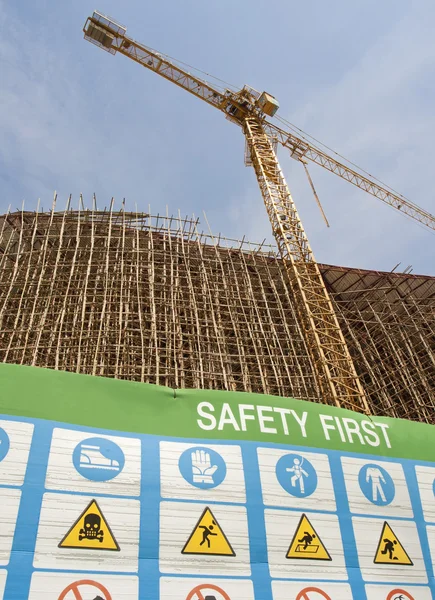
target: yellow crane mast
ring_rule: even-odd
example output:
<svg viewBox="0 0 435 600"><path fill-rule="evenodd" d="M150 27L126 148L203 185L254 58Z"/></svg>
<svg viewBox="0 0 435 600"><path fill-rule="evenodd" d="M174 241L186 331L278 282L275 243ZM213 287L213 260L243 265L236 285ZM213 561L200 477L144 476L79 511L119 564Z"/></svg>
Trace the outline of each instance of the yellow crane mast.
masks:
<svg viewBox="0 0 435 600"><path fill-rule="evenodd" d="M126 36L126 28L97 12L87 19L83 30L86 39L112 54L121 53L179 86L223 112L227 118L241 127L247 143L247 164L253 166L276 241L288 275L306 343L312 359L323 401L342 407L369 413L368 404L330 298L312 251L293 200L276 156L275 145L277 141L289 150L292 157L304 163L309 160L320 165L392 206L431 229L435 229L435 217L407 200L337 161L306 141L266 120L266 116L273 117L279 106L275 98L266 92L260 93L246 85L239 92L227 89L222 92L157 52Z"/></svg>

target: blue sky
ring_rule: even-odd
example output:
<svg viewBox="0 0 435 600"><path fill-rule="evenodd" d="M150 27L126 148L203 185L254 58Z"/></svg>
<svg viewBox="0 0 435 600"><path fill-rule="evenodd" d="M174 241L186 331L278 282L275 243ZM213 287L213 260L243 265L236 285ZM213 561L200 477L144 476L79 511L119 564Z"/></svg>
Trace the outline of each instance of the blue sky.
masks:
<svg viewBox="0 0 435 600"><path fill-rule="evenodd" d="M87 0L47 0L12 2L0 0L0 141L0 211L19 208L24 199L26 209L33 210L39 197L44 208L50 208L55 189L62 209L70 192L77 204L80 192L89 204L95 192L99 208L108 205L112 195L119 206L124 197L128 208L156 212L200 216L205 211L214 233L257 241L272 238L253 170L243 166L244 142L241 131L218 111L124 57L110 55L82 40L82 26L95 7L126 25L129 36L239 87L245 84L274 94L280 101L280 115L350 159L435 215L433 143L435 136L435 4L433 0L333 1L188 0L152 2L101 0L99 6ZM323 223L301 165L289 159L284 148L278 154L318 262L389 271L400 261L399 271L412 264L413 272L435 275L435 234L314 164L310 171L331 226L328 230Z"/></svg>

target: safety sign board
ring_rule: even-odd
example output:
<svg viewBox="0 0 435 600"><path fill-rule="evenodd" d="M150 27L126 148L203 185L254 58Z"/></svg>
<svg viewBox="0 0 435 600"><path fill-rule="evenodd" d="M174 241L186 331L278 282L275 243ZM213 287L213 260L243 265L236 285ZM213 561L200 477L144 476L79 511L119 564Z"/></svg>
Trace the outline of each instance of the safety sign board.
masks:
<svg viewBox="0 0 435 600"><path fill-rule="evenodd" d="M332 560L330 555L325 546L306 515L304 513L301 517L293 538L286 555L287 558L292 559L328 560L328 561Z"/></svg>
<svg viewBox="0 0 435 600"><path fill-rule="evenodd" d="M209 507L206 507L203 512L190 536L182 550L182 554L204 554L218 556L235 556L235 553L226 536Z"/></svg>
<svg viewBox="0 0 435 600"><path fill-rule="evenodd" d="M419 488L420 495L424 516L426 522L435 523L435 501L434 503L435 495L435 467L422 466L418 465L415 469Z"/></svg>
<svg viewBox="0 0 435 600"><path fill-rule="evenodd" d="M231 600L228 594L220 587L216 585L210 584L200 584L191 590L185 600L204 600L207 598L211 600L212 597L215 600Z"/></svg>
<svg viewBox="0 0 435 600"><path fill-rule="evenodd" d="M306 510L317 510L320 504L325 511L336 511L336 505L330 465L327 455L315 452L299 452L295 453L275 448L265 448L261 447L257 449L262 491L264 503L269 506L287 507L292 509L300 508L302 512Z"/></svg>
<svg viewBox="0 0 435 600"><path fill-rule="evenodd" d="M158 597L162 600L207 600L205 598L219 600L254 600L254 595L253 584L251 580L246 578L236 579L232 579L228 577L218 579L206 577L181 577L161 577L160 581Z"/></svg>
<svg viewBox="0 0 435 600"><path fill-rule="evenodd" d="M70 584L62 591L57 600L86 600L95 594L94 600L112 600L112 596L105 586L93 580L87 579L81 579Z"/></svg>
<svg viewBox="0 0 435 600"><path fill-rule="evenodd" d="M120 436L106 435L91 435L85 432L55 427L52 436L45 487L52 490L83 492L92 495L96 493L105 495L128 496L139 496L141 481L141 444L140 439L134 437L125 439Z"/></svg>
<svg viewBox="0 0 435 600"><path fill-rule="evenodd" d="M151 598L158 600L350 600L432 600L435 596L435 426L354 413L322 404L256 394L170 388L0 363L0 600L109 600Z"/></svg>
<svg viewBox="0 0 435 600"><path fill-rule="evenodd" d="M172 498L237 503L246 503L245 480L241 449L240 445L218 445L212 444L202 445L179 442L162 441L159 445L160 449L160 484L162 498Z"/></svg>
<svg viewBox="0 0 435 600"><path fill-rule="evenodd" d="M265 519L269 568L273 578L318 580L321 571L323 581L327 580L346 581L348 577L346 567L339 521L336 515L325 513L304 513L311 526L302 518L301 512L275 509L265 509ZM318 548L310 549L310 545L314 545L319 535L320 541ZM308 540L304 532L309 534ZM311 544L306 542L312 538Z"/></svg>
<svg viewBox="0 0 435 600"><path fill-rule="evenodd" d="M275 580L272 582L273 600L352 600L353 596L349 584L345 583L332 583L325 582L317 583L302 581L297 582L293 581L279 581Z"/></svg>
<svg viewBox="0 0 435 600"><path fill-rule="evenodd" d="M12 486L21 486L24 482L34 427L32 423L23 423L14 421L0 420L0 479L1 485Z"/></svg>
<svg viewBox="0 0 435 600"><path fill-rule="evenodd" d="M317 474L312 464L301 455L293 454L289 454L281 457L276 466L276 475L280 484L287 492L293 496L302 497L310 496L316 489L317 485Z"/></svg>
<svg viewBox="0 0 435 600"><path fill-rule="evenodd" d="M162 574L204 575L208 578L214 576L226 576L249 577L251 573L250 550L250 539L248 527L247 508L239 505L219 504L207 504L195 502L161 501L160 506L160 519L157 518L159 529L159 569ZM218 534L212 537L207 531Z"/></svg>
<svg viewBox="0 0 435 600"><path fill-rule="evenodd" d="M352 517L352 522L361 574L366 582L392 583L403 587L403 584L415 584L424 585L428 583L428 574L425 565L422 542L415 522L404 519L390 519L386 520L377 518L357 517ZM399 560L393 560L396 555ZM387 522L388 528L384 527Z"/></svg>
<svg viewBox="0 0 435 600"><path fill-rule="evenodd" d="M349 506L351 513L373 515L377 515L381 517L388 517L413 518L414 514L404 471L402 464L397 462L375 461L353 457L342 457L341 461L343 469Z"/></svg>
<svg viewBox="0 0 435 600"><path fill-rule="evenodd" d="M77 471L84 477L93 481L106 481L112 479L122 472L125 462L125 457L121 448L115 443L109 439L105 438L93 437L80 442L76 447L73 453L73 463Z"/></svg>
<svg viewBox="0 0 435 600"><path fill-rule="evenodd" d="M402 544L400 542L390 526L387 522L384 522L378 545L374 559L374 563L379 564L411 565L413 564Z"/></svg>
<svg viewBox="0 0 435 600"><path fill-rule="evenodd" d="M204 577L195 578L187 577L161 577L160 581L158 597L162 600L205 600L205 598L219 600L254 600L254 595L253 584L251 580L246 578L238 579L232 579L228 577L219 579Z"/></svg>
<svg viewBox="0 0 435 600"><path fill-rule="evenodd" d="M393 585L394 584L384 585L379 585L370 584L365 586L365 589L367 600L433 600L433 597L429 587L423 586Z"/></svg>
<svg viewBox="0 0 435 600"><path fill-rule="evenodd" d="M66 534L59 544L59 548L71 548L107 550L119 551L120 548L103 514L100 509L96 500L92 500Z"/></svg>
<svg viewBox="0 0 435 600"><path fill-rule="evenodd" d="M395 492L395 488L393 480L389 473L384 468L379 465L370 463L363 466L360 470L358 478L360 487L365 497L371 502L379 506L382 506L390 504L394 498Z"/></svg>
<svg viewBox="0 0 435 600"><path fill-rule="evenodd" d="M187 482L196 487L204 489L211 489L218 486L224 481L226 474L226 464L221 455L210 448L204 447L194 447L184 451L180 457L179 462L179 468L182 475Z"/></svg>
<svg viewBox="0 0 435 600"><path fill-rule="evenodd" d="M125 600L138 600L139 596L138 583L138 577L133 575L106 575L96 574L92 572L86 573L42 572L38 571L33 573L28 598L30 600Z"/></svg>

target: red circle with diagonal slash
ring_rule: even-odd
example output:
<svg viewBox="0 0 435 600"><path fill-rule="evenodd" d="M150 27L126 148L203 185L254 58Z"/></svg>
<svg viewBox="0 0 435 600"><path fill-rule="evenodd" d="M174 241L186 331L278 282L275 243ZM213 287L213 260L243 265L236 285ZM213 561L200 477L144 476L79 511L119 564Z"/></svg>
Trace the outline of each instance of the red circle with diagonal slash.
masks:
<svg viewBox="0 0 435 600"><path fill-rule="evenodd" d="M74 582L68 586L63 590L57 600L64 600L69 592L71 592L74 594L75 600L83 600L82 596L80 592L79 587L85 585L89 585L95 587L96 589L104 594L105 598L104 600L112 600L111 595L105 586L95 581L91 580L81 580Z"/></svg>
<svg viewBox="0 0 435 600"><path fill-rule="evenodd" d="M224 600L231 600L227 593L223 590L217 586L212 584L202 584L195 587L187 596L186 600L205 600L203 593L202 595L202 590L206 591L211 590L219 592L222 596ZM197 599L193 599L196 593Z"/></svg>
<svg viewBox="0 0 435 600"><path fill-rule="evenodd" d="M316 587L307 587L300 591L297 596L295 600L313 600L307 594L311 592L313 592L319 594L326 600L331 600L330 596L325 592L322 590Z"/></svg>
<svg viewBox="0 0 435 600"><path fill-rule="evenodd" d="M404 598L400 600L414 600L413 595L412 597L409 593L402 589L393 589L388 595L386 599L387 600L395 600L394 595L398 594L403 596Z"/></svg>

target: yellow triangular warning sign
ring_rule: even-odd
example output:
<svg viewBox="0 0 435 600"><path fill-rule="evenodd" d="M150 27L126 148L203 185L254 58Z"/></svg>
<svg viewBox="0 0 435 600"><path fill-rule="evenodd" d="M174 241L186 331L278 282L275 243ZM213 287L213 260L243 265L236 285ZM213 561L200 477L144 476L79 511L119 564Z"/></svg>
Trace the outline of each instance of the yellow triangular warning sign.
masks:
<svg viewBox="0 0 435 600"><path fill-rule="evenodd" d="M120 548L107 522L96 501L92 500L76 521L71 527L58 546L60 548L77 548L90 549L119 551Z"/></svg>
<svg viewBox="0 0 435 600"><path fill-rule="evenodd" d="M218 522L210 509L206 507L182 550L182 554L194 554L224 556L235 556L235 553L225 534L221 528Z"/></svg>
<svg viewBox="0 0 435 600"><path fill-rule="evenodd" d="M332 560L330 555L314 528L305 514L302 515L295 533L285 558L294 559L326 560L328 561Z"/></svg>
<svg viewBox="0 0 435 600"><path fill-rule="evenodd" d="M374 564L386 564L405 565L412 566L413 563L402 545L387 522L385 521L383 525L374 560Z"/></svg>

